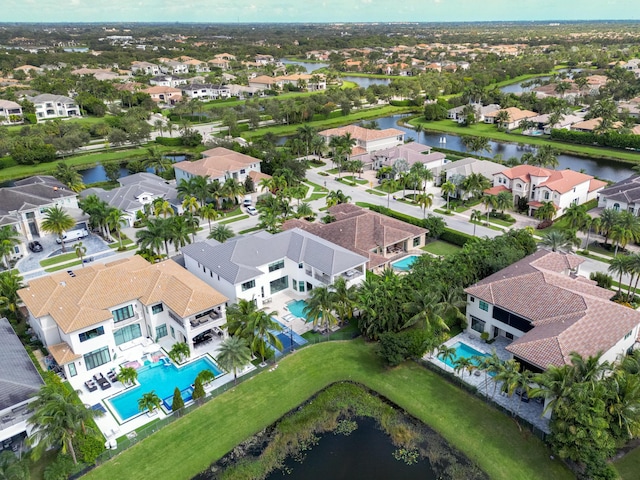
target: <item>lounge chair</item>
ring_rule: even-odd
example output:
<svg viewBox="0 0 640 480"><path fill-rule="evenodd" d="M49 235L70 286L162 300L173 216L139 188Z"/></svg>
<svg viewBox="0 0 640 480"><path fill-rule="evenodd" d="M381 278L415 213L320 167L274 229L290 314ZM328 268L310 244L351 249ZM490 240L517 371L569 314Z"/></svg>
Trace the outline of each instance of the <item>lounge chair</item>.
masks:
<svg viewBox="0 0 640 480"><path fill-rule="evenodd" d="M85 382L85 385L88 391L91 392L95 391L98 388L95 382L91 380L89 380Z"/></svg>
<svg viewBox="0 0 640 480"><path fill-rule="evenodd" d="M112 370L107 373L107 376L110 382L114 383L114 382L118 381L117 377L117 373L114 371Z"/></svg>

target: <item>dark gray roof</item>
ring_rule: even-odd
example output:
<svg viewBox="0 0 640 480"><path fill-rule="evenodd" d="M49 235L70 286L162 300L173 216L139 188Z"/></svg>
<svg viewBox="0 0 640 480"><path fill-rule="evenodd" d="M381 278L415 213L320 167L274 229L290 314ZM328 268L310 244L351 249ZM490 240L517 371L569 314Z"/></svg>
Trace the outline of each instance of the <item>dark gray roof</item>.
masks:
<svg viewBox="0 0 640 480"><path fill-rule="evenodd" d="M68 96L60 95L48 94L46 93L44 94L37 95L33 97L27 97L28 100L33 103L36 104L48 102L56 103L69 104L75 104L74 100Z"/></svg>
<svg viewBox="0 0 640 480"><path fill-rule="evenodd" d="M608 200L624 202L628 204L640 202L640 175L637 174L630 177L603 189L599 192L600 196L604 197Z"/></svg>
<svg viewBox="0 0 640 480"><path fill-rule="evenodd" d="M34 396L44 382L24 347L6 318L0 318L0 410L4 410L25 401Z"/></svg>
<svg viewBox="0 0 640 480"><path fill-rule="evenodd" d="M16 186L10 187L0 188L0 216L6 215L10 212L25 210L31 210L41 206L45 206L54 203L56 199L67 197L73 197L77 195L60 182L53 177L49 176L36 176L14 182Z"/></svg>
<svg viewBox="0 0 640 480"><path fill-rule="evenodd" d="M297 228L272 235L265 232L236 238L221 244L213 240L195 243L182 248L183 254L195 260L233 284L249 280L263 274L257 267L285 258L288 258L295 262L308 264L328 275L335 275L366 263L366 258L303 230Z"/></svg>

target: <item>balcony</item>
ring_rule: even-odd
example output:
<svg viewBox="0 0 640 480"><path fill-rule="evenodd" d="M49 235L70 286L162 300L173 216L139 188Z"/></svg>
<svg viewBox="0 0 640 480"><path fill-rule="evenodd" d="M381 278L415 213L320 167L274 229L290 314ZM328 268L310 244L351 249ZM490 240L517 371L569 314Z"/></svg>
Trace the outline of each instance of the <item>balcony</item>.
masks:
<svg viewBox="0 0 640 480"><path fill-rule="evenodd" d="M210 311L205 314L193 319L189 321L192 329L201 328L199 327L206 326L210 329L214 323L218 322L224 318L220 310L215 309Z"/></svg>
<svg viewBox="0 0 640 480"><path fill-rule="evenodd" d="M331 277L325 274L314 273L314 278L324 284L328 284L327 285L331 283Z"/></svg>

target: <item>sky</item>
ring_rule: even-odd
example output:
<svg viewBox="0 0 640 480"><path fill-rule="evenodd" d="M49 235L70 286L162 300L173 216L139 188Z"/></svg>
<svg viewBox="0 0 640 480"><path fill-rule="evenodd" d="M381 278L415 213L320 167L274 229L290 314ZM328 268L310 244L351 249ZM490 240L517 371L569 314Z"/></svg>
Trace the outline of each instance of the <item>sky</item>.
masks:
<svg viewBox="0 0 640 480"><path fill-rule="evenodd" d="M0 0L0 22L193 22L220 23L238 22L245 23L300 22L406 22L535 21L565 20L640 20L640 2L635 0L390 0L114 0Z"/></svg>

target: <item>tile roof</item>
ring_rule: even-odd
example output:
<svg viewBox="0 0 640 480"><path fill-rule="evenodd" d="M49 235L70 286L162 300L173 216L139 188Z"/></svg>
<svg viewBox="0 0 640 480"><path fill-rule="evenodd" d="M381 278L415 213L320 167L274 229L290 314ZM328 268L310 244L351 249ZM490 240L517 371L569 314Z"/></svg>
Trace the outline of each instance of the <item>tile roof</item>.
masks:
<svg viewBox="0 0 640 480"><path fill-rule="evenodd" d="M65 342L49 346L47 348L55 360L58 365L64 365L78 359L82 358L81 355L74 353L70 346Z"/></svg>
<svg viewBox="0 0 640 480"><path fill-rule="evenodd" d="M555 170L529 165L521 165L498 172L510 179L519 179L527 183L531 183L533 176L545 179L537 185L537 188L546 187L553 191L563 194L584 183L589 181L589 192L596 190L605 186L606 182L595 180L593 176L567 169L563 170Z"/></svg>
<svg viewBox="0 0 640 480"><path fill-rule="evenodd" d="M303 229L370 259L366 268L372 269L390 261L382 255L373 253L373 251L417 236L426 234L428 230L362 208L352 204L340 204L329 208L328 212L337 219L333 222L326 224L312 223L301 220L288 220L283 224L283 229L299 228Z"/></svg>
<svg viewBox="0 0 640 480"><path fill-rule="evenodd" d="M223 177L228 172L236 172L253 164L260 163L262 160L222 147L218 147L201 152L204 158L193 161L183 161L174 164L174 168L179 169L194 175L208 177L212 179L218 179Z"/></svg>
<svg viewBox="0 0 640 480"><path fill-rule="evenodd" d="M17 292L31 313L36 317L51 316L64 333L68 333L112 319L110 308L130 301L137 300L146 305L162 302L178 315L184 318L225 302L227 298L171 260L152 264L137 255L129 258L106 264L94 264L75 271L74 278L64 271L31 280L29 286Z"/></svg>
<svg viewBox="0 0 640 480"><path fill-rule="evenodd" d="M600 191L600 195L608 200L622 202L629 204L632 203L640 202L640 175L636 174L612 185Z"/></svg>
<svg viewBox="0 0 640 480"><path fill-rule="evenodd" d="M329 275L336 275L365 263L366 258L311 233L298 229L292 229L272 235L265 232L236 238L221 244L213 240L198 242L183 247L182 251L185 256L190 257L219 275L230 283L235 284L247 281L263 274L259 267L286 257L297 263L303 262Z"/></svg>
<svg viewBox="0 0 640 480"><path fill-rule="evenodd" d="M381 130L369 129L354 125L349 125L347 126L329 129L319 132L319 135L327 137L342 136L349 133L355 140L370 141L394 137L405 134L403 131L393 128Z"/></svg>
<svg viewBox="0 0 640 480"><path fill-rule="evenodd" d="M39 373L17 335L6 318L0 318L0 411L13 407L33 397L44 383Z"/></svg>
<svg viewBox="0 0 640 480"><path fill-rule="evenodd" d="M534 328L513 342L507 349L516 356L543 369L551 365L559 366L569 362L569 353L576 352L584 356L591 356L608 350L640 323L640 312L610 301L615 292L598 287L586 279L572 277L566 273L575 269L585 260L574 255L540 250L539 251L467 288L465 292L509 311L531 321Z"/></svg>
<svg viewBox="0 0 640 480"><path fill-rule="evenodd" d="M34 176L22 180L16 181L13 187L8 187L0 188L0 216L6 215L11 212L36 209L38 207L49 206L57 202L58 199L78 196L68 188L52 176Z"/></svg>

